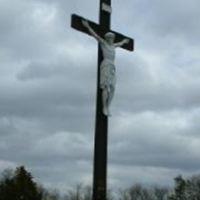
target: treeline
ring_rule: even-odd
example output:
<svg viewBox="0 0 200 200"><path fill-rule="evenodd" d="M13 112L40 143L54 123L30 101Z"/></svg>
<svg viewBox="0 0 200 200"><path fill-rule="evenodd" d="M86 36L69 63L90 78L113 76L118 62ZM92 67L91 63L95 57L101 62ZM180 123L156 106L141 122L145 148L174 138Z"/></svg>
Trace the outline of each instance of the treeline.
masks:
<svg viewBox="0 0 200 200"><path fill-rule="evenodd" d="M0 200L92 200L92 188L89 186L84 186L80 184L75 188L66 192L65 195L60 195L57 190L49 190L45 188L40 184L35 182L30 172L28 172L22 165L14 170L7 169L1 174L0 183ZM108 191L107 200L170 200L200 200L200 176L194 176L186 179L181 176L179 176L174 179L175 180L175 184L174 188L160 187L159 186L145 187L139 184L135 184L129 188L119 190L115 195L110 191Z"/></svg>

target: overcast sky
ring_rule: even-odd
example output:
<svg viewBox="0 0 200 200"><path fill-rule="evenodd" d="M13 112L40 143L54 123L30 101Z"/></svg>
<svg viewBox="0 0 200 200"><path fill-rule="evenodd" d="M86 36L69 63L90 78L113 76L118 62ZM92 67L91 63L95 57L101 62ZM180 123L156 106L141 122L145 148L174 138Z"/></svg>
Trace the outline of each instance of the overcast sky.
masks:
<svg viewBox="0 0 200 200"><path fill-rule="evenodd" d="M70 14L76 13L98 23L99 0L0 0L0 172L9 167L13 168L24 164L37 180L48 187L69 188L79 183L90 184L92 180L92 175L96 82L97 44L94 39L70 28ZM111 106L112 114L109 123L109 147L108 180L109 187L127 187L137 182L148 184L171 185L175 176L179 174L186 176L200 173L200 58L200 23L199 0L170 0L166 1L154 0L113 0L112 29L135 39L135 52L128 52L121 49L117 50L116 66L117 70L117 83L115 97Z"/></svg>

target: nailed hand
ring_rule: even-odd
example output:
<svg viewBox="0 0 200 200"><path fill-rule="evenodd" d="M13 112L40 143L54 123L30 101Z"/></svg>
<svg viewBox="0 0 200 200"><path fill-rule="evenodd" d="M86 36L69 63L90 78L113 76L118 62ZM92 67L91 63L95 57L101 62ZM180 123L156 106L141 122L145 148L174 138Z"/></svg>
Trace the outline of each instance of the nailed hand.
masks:
<svg viewBox="0 0 200 200"><path fill-rule="evenodd" d="M89 25L88 21L84 20L82 20L83 27L84 26L88 28L89 26Z"/></svg>

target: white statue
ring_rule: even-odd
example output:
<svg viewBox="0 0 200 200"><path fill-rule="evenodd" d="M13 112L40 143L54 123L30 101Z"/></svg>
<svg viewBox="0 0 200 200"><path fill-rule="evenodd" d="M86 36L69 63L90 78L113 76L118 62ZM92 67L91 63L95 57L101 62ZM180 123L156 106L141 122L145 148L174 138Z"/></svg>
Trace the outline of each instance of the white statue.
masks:
<svg viewBox="0 0 200 200"><path fill-rule="evenodd" d="M116 43L114 43L115 38L115 34L109 32L104 35L105 39L101 38L90 26L87 20L82 20L82 24L86 27L91 34L100 44L103 54L103 60L100 66L100 87L102 90L103 114L107 116L110 116L110 110L109 108L114 95L116 81L115 66L114 62L115 58L115 48L123 45L129 42L129 39L125 39L120 42Z"/></svg>

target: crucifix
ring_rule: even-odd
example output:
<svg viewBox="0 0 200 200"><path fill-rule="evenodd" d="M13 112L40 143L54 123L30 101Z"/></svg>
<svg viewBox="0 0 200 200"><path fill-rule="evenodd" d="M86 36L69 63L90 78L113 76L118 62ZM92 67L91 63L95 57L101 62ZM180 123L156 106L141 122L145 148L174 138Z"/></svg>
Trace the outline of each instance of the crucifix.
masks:
<svg viewBox="0 0 200 200"><path fill-rule="evenodd" d="M97 87L96 110L95 135L94 154L93 184L93 200L106 200L107 182L107 160L108 126L108 117L110 116L110 112L109 107L114 93L115 85L115 66L114 62L115 54L115 48L118 47L131 51L133 51L134 47L134 40L110 29L110 21L112 9L111 4L111 0L100 0L99 25L93 22L75 14L72 14L72 18L71 23L72 28L92 36L97 39L98 43L98 57L97 80Z"/></svg>

